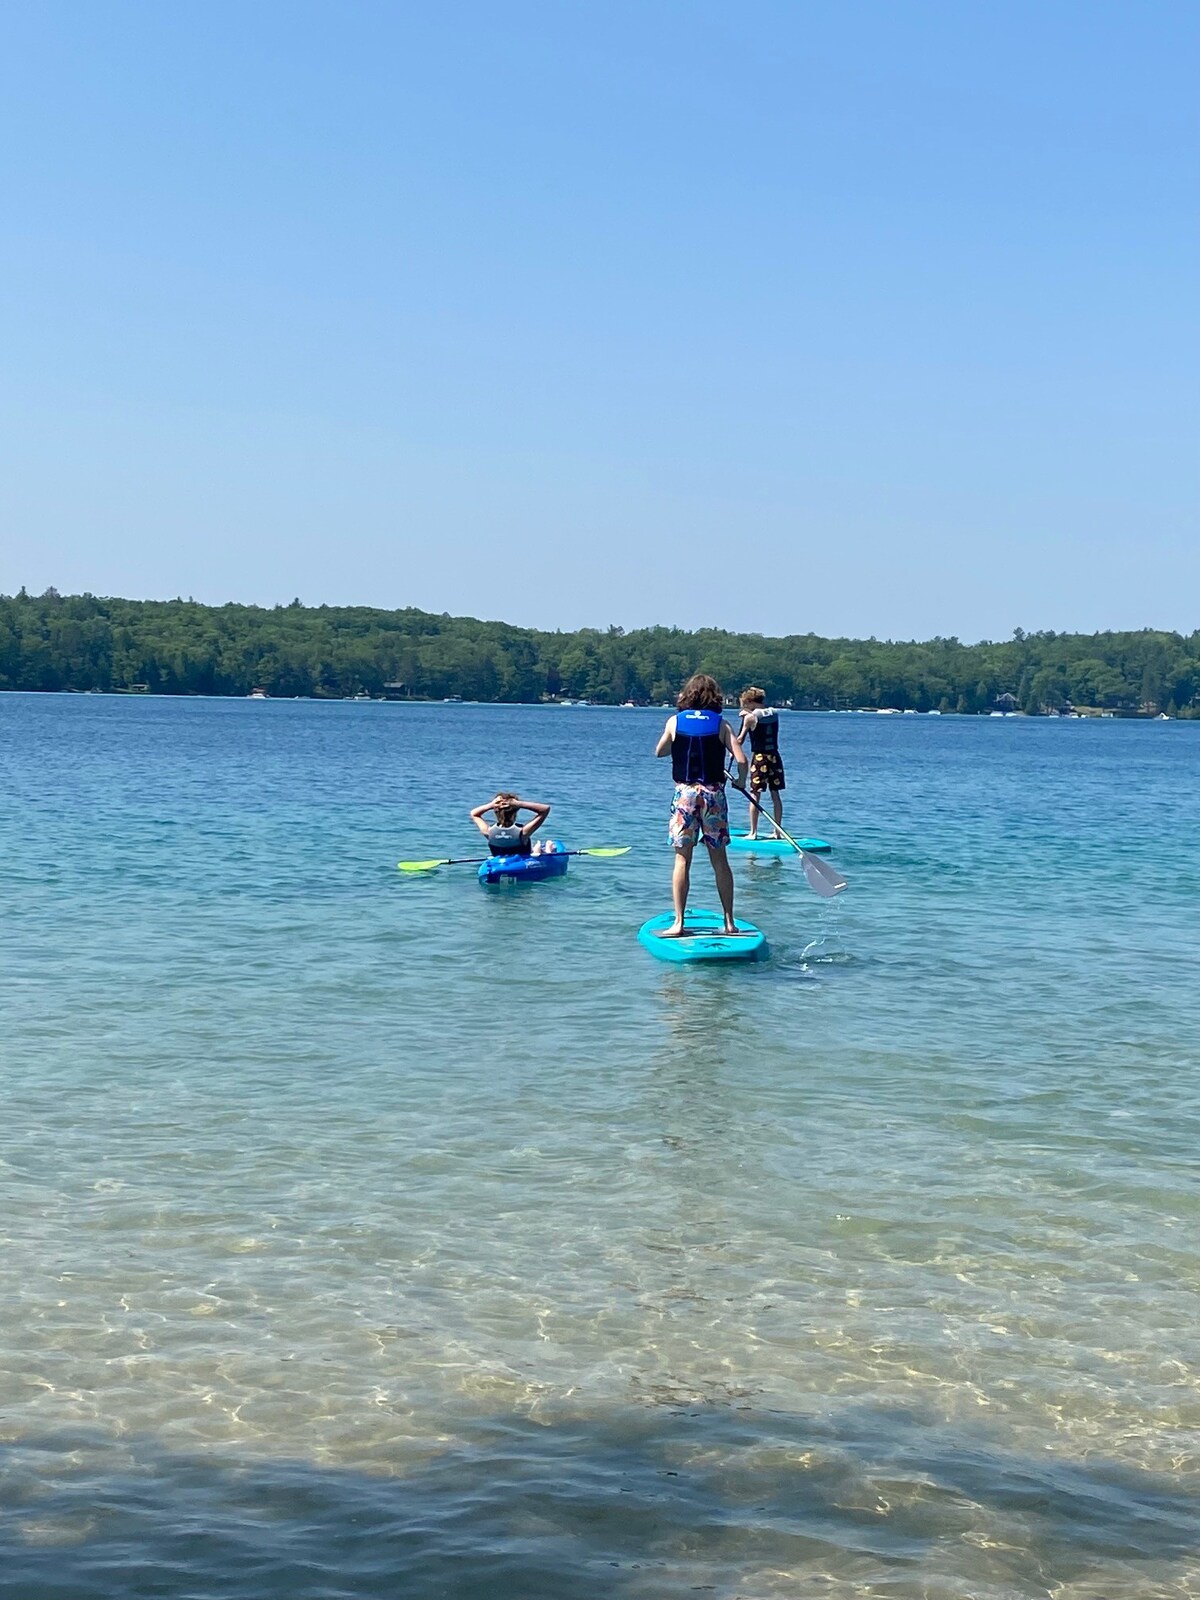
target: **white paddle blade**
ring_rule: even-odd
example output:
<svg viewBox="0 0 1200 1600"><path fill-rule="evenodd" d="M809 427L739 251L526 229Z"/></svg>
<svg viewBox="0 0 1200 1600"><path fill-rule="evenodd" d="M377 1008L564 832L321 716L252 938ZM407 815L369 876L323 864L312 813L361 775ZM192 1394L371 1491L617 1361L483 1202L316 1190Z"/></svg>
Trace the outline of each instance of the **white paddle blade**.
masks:
<svg viewBox="0 0 1200 1600"><path fill-rule="evenodd" d="M847 887L847 880L834 868L820 858L806 852L801 852L803 870L810 886L817 894L830 898L835 896Z"/></svg>

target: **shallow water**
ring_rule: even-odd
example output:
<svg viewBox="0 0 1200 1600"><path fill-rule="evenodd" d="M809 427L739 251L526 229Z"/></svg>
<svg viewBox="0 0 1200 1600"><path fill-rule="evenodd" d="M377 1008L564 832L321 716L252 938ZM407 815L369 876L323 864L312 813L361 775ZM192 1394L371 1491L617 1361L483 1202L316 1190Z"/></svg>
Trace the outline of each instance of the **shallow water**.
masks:
<svg viewBox="0 0 1200 1600"><path fill-rule="evenodd" d="M852 889L834 903L813 896L793 862L737 862L739 909L768 932L772 959L743 969L674 968L650 960L633 933L667 901L666 765L650 759L663 712L0 696L0 1003L2 1018L0 1423L3 1584L30 1600L59 1596L674 1596L1169 1597L1200 1594L1200 1079L1198 725L787 716L788 826L829 837ZM621 860L576 860L562 882L481 891L469 866L404 878L398 857L476 853L465 810L503 783L554 803L553 832L573 844L633 844ZM715 904L704 863L697 864L695 904Z"/></svg>

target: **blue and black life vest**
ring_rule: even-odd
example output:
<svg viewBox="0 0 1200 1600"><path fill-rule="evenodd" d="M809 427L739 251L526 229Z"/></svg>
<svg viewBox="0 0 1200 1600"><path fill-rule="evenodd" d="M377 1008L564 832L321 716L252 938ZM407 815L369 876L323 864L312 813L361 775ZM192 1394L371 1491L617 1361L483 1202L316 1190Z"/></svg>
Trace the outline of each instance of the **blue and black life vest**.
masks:
<svg viewBox="0 0 1200 1600"><path fill-rule="evenodd" d="M488 829L487 840L490 852L494 856L529 856L532 851L531 841L524 833L522 827L518 824L503 826L497 824Z"/></svg>
<svg viewBox="0 0 1200 1600"><path fill-rule="evenodd" d="M778 728L779 722L777 710L760 713L756 722L749 731L751 750L753 754L774 755L778 753Z"/></svg>
<svg viewBox="0 0 1200 1600"><path fill-rule="evenodd" d="M675 720L675 733L672 745L672 772L676 784L685 785L701 784L714 787L723 786L725 781L725 750L721 737L722 717L719 712L702 710L678 711Z"/></svg>

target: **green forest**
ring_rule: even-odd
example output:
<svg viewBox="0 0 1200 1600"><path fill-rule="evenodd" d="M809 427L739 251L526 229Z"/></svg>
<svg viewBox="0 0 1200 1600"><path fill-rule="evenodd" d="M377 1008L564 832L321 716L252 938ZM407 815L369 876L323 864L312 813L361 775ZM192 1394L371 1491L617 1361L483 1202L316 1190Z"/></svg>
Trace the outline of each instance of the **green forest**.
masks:
<svg viewBox="0 0 1200 1600"><path fill-rule="evenodd" d="M387 610L368 607L203 605L190 600L144 601L22 592L0 598L0 689L35 691L114 691L243 696L258 688L273 696L374 696L521 702L564 697L602 703L672 701L682 679L697 669L713 674L731 695L750 682L764 687L771 702L812 709L887 708L982 714L1000 707L1043 716L1077 708L1128 715L1200 716L1200 636L1148 630L1085 635L1017 630L1009 640L966 645L951 637L919 642L835 639L800 633L776 638L710 629L691 632L667 627L546 632L410 609Z"/></svg>

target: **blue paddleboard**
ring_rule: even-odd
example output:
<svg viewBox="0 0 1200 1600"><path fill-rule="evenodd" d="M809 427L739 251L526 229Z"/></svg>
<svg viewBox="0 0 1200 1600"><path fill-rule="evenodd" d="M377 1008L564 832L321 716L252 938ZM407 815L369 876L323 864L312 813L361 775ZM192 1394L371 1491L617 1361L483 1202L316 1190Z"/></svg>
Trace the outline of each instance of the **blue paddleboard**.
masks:
<svg viewBox="0 0 1200 1600"><path fill-rule="evenodd" d="M526 856L496 856L480 864L478 871L478 881L484 885L506 882L534 882L563 876L568 870L570 857L560 844L558 851Z"/></svg>
<svg viewBox="0 0 1200 1600"><path fill-rule="evenodd" d="M732 834L728 849L735 851L744 851L762 855L796 855L795 850L787 840L764 837L752 840L745 832ZM804 850L811 853L826 853L832 850L831 844L823 839L815 838L797 838L796 843Z"/></svg>
<svg viewBox="0 0 1200 1600"><path fill-rule="evenodd" d="M723 933L723 918L713 911L699 910L686 912L684 934L677 938L661 938L661 931L673 925L674 917L669 913L649 919L640 928L637 936L640 943L659 959L672 962L738 960L754 960L766 953L766 939L762 932L751 923L736 919L737 935Z"/></svg>

